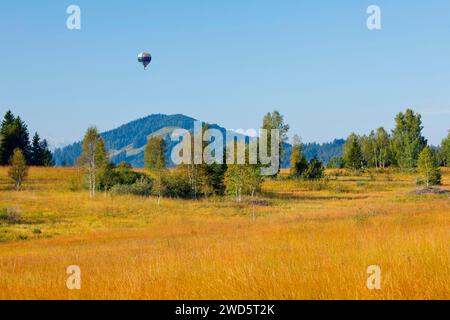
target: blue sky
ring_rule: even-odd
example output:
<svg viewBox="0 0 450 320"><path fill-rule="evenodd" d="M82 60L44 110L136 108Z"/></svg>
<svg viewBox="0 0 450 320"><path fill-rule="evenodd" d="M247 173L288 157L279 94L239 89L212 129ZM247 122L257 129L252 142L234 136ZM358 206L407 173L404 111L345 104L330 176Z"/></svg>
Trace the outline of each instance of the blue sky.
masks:
<svg viewBox="0 0 450 320"><path fill-rule="evenodd" d="M350 132L365 133L379 126L393 127L395 114L409 106L422 113L427 138L434 144L438 144L450 128L450 0L392 1L333 0L299 1L229 0L191 1L99 1L1 1L0 9L0 112L10 109L25 118L32 132L36 130L52 141L77 141L88 126L93 124L103 131L152 113L181 113L233 129L259 127L263 114L277 108L291 126L291 134L298 133L305 142L316 141L321 142L347 136ZM366 8L372 4L380 5L382 12L382 31L369 31L366 27ZM67 8L71 3L81 7L81 30L70 31L66 28ZM140 51L150 51L154 61L146 72L137 62L136 56Z"/></svg>

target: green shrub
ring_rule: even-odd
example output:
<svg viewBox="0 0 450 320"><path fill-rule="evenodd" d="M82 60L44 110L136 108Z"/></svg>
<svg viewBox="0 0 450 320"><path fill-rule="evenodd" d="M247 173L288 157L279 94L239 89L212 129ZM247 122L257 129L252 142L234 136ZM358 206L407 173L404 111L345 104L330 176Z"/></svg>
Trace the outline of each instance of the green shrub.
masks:
<svg viewBox="0 0 450 320"><path fill-rule="evenodd" d="M10 208L4 208L0 209L0 221L4 221L8 223L9 224L17 224L21 222L22 218L22 214L19 210Z"/></svg>
<svg viewBox="0 0 450 320"><path fill-rule="evenodd" d="M127 184L120 184L114 185L111 189L111 193L114 195L125 195L127 194L139 196L144 196L146 197L151 195L152 191L152 186L153 184L151 180L147 177L146 178L142 177L140 179L134 183L129 185Z"/></svg>
<svg viewBox="0 0 450 320"><path fill-rule="evenodd" d="M312 191L331 190L330 182L326 179L323 179L319 180L299 180L296 184L297 187L310 191Z"/></svg>
<svg viewBox="0 0 450 320"><path fill-rule="evenodd" d="M129 164L125 162L121 162L116 168L114 164L110 163L99 170L98 183L99 189L104 190L108 190L112 188L117 185L133 185L137 183L141 180L146 180L151 183L152 182L151 178L144 174L143 173L135 172ZM120 186L115 189L120 189Z"/></svg>
<svg viewBox="0 0 450 320"><path fill-rule="evenodd" d="M308 166L306 170L302 173L302 177L307 180L313 180L322 179L324 175L324 169L323 165L321 161L315 158L313 158L308 164Z"/></svg>
<svg viewBox="0 0 450 320"><path fill-rule="evenodd" d="M24 234L20 234L16 236L16 239L19 240L28 240L29 237L26 235Z"/></svg>
<svg viewBox="0 0 450 320"><path fill-rule="evenodd" d="M85 188L83 184L83 181L78 177L74 177L69 180L67 184L68 189L73 192L79 191Z"/></svg>
<svg viewBox="0 0 450 320"><path fill-rule="evenodd" d="M190 182L189 177L181 172L175 172L165 175L163 183L165 187L164 195L169 197L180 198L190 198L192 195L192 190Z"/></svg>
<svg viewBox="0 0 450 320"><path fill-rule="evenodd" d="M366 214L357 214L352 216L352 220L358 223L362 223L368 221L371 216L372 215Z"/></svg>

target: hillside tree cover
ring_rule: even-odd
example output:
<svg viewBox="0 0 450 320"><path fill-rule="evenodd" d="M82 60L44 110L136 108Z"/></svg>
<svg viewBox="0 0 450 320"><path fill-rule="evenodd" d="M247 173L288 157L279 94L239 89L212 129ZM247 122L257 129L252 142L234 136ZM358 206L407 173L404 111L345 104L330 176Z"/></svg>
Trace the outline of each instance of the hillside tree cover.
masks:
<svg viewBox="0 0 450 320"><path fill-rule="evenodd" d="M345 165L343 157L334 157L330 159L327 164L327 168L341 169L344 168Z"/></svg>
<svg viewBox="0 0 450 320"><path fill-rule="evenodd" d="M309 160L316 158L325 163L327 163L333 158L342 157L343 153L343 147L345 144L346 140L342 139L334 139L332 142L322 143L321 144L312 142L313 143L303 143L302 146L303 152L306 159Z"/></svg>
<svg viewBox="0 0 450 320"><path fill-rule="evenodd" d="M429 147L425 147L419 156L418 161L418 171L426 186L428 187L431 185L439 185L441 182L441 174L439 165L433 153Z"/></svg>
<svg viewBox="0 0 450 320"><path fill-rule="evenodd" d="M9 176L14 182L15 187L16 191L20 191L23 182L28 174L28 169L25 157L21 149L17 148L14 151L12 156L10 160L10 167L8 172Z"/></svg>

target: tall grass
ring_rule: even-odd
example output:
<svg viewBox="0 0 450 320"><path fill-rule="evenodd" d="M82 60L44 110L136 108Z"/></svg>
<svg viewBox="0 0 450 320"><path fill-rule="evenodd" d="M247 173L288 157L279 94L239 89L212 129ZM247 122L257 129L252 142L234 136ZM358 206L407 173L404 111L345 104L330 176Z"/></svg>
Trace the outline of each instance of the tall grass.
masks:
<svg viewBox="0 0 450 320"><path fill-rule="evenodd" d="M325 182L313 182L268 180L264 184L265 197L273 197L266 206L255 206L235 203L231 200L218 198L195 201L164 199L159 207L154 197L116 196L101 193L92 201L84 190L71 191L68 182L77 175L76 170L59 168L39 169L33 167L23 192L16 192L9 188L5 169L0 168L0 208L15 208L22 213L19 223L9 223L0 219L0 258L0 299L261 299L450 299L450 250L450 201L446 195L415 196L409 192L414 186L414 175L392 173L388 181L384 173L373 173L374 177L343 175ZM82 288L78 292L66 289L66 268L70 265L80 265L82 272ZM382 272L382 289L371 291L366 286L368 265L380 265ZM449 174L445 172L443 188L449 188ZM251 216L256 209L256 220Z"/></svg>

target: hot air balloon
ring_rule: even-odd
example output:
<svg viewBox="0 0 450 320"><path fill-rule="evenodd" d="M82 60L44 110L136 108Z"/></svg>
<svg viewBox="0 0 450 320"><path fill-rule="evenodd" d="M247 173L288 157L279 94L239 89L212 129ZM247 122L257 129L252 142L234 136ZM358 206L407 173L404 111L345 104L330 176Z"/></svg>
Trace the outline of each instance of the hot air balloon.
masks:
<svg viewBox="0 0 450 320"><path fill-rule="evenodd" d="M138 55L138 62L142 64L144 67L145 70L148 65L149 65L152 59L151 55L149 53L143 52Z"/></svg>

